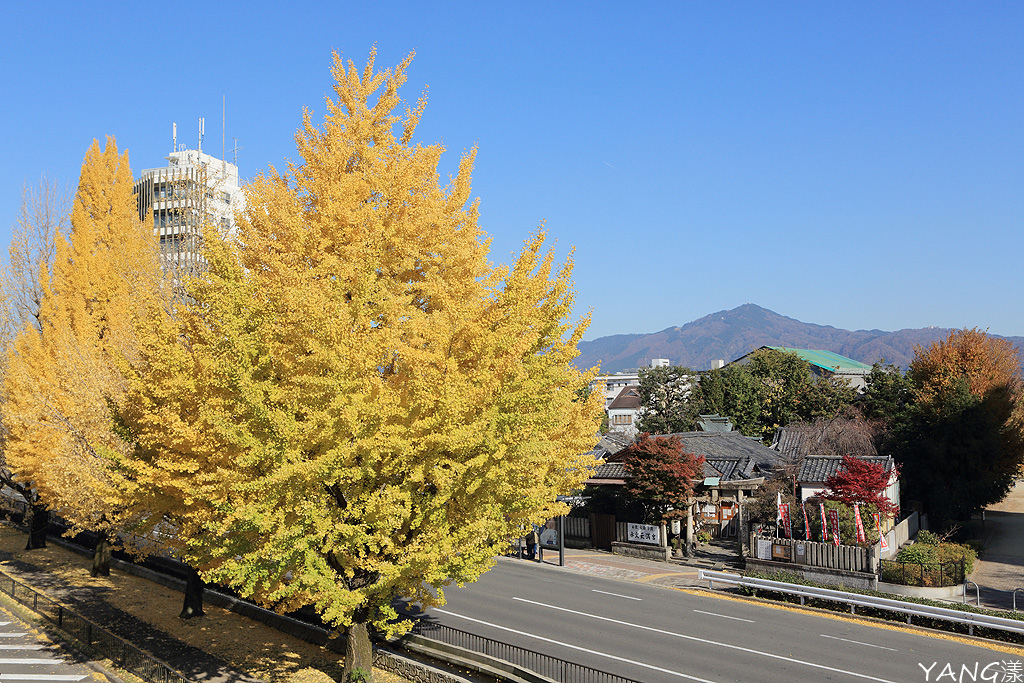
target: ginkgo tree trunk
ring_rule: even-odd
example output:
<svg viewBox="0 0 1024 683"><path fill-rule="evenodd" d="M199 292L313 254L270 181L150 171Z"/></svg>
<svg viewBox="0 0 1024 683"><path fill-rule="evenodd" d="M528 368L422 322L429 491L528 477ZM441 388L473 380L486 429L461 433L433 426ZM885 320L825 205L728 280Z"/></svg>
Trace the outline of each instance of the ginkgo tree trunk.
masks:
<svg viewBox="0 0 1024 683"><path fill-rule="evenodd" d="M357 680L371 669L368 627L397 630L391 599L400 595L427 606L444 602L444 585L475 580L525 525L565 511L555 496L576 489L589 476L601 407L598 394L584 395L589 376L571 365L587 321L572 322L571 262L557 268L540 232L529 238L512 267L492 267L469 185L475 152L464 155L457 176L442 186L437 168L443 147L412 143L425 100L396 115L411 55L393 70L375 71L373 53L362 71L334 56L335 87L321 127L306 113L297 141L301 161L282 174L272 170L251 182L235 240L206 234L208 271L186 284L188 298L171 316L156 308L149 317L126 417L141 445L129 460L139 508L178 519L186 555L205 579L224 583L281 611L310 605L349 636L344 679Z"/></svg>
<svg viewBox="0 0 1024 683"><path fill-rule="evenodd" d="M117 494L124 477L117 463L133 446L130 438L114 421L128 387L121 369L125 353L131 354L139 301L149 301L162 286L157 245L152 230L139 219L127 153L120 154L112 137L102 152L95 141L87 152L71 211L69 235L55 234L52 273L40 268L38 312L33 320L26 320L5 357L3 418L6 462L19 479L72 524L72 531L93 531L99 536L93 574L109 574L109 545L126 509Z"/></svg>

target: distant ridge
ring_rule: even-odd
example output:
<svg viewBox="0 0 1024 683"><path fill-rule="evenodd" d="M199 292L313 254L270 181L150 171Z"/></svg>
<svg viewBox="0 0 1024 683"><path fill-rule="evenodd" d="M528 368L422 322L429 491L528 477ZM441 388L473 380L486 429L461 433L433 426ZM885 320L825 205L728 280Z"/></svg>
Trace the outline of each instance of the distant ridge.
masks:
<svg viewBox="0 0 1024 683"><path fill-rule="evenodd" d="M683 325L648 334L619 334L579 343L580 355L576 361L577 367L588 368L600 363L602 373L647 366L651 358L668 358L673 365L681 365L700 370L710 368L716 359L722 359L728 362L764 345L829 350L859 361L871 364L883 358L905 370L913 356L915 346L928 344L948 336L949 328L906 329L890 332L875 329L851 331L833 327L802 322L753 304L745 304L736 308L711 314ZM1024 344L1024 337L1007 337L1020 349Z"/></svg>

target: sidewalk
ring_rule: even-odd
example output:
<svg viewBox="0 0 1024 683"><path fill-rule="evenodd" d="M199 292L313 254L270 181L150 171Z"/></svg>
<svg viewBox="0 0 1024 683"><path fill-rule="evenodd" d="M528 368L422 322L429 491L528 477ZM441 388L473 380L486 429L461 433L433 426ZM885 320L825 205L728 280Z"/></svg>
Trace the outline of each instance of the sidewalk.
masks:
<svg viewBox="0 0 1024 683"><path fill-rule="evenodd" d="M713 546L706 546L696 552L693 558L671 560L667 562L643 559L613 554L607 551L590 549L565 549L565 570L604 577L676 588L704 585L697 580L699 568L722 570L732 569L740 559L734 554ZM557 566L559 557L557 551L545 550L543 564ZM531 562L527 558L519 561L513 557L513 561Z"/></svg>
<svg viewBox="0 0 1024 683"><path fill-rule="evenodd" d="M0 559L4 572L57 600L87 619L151 654L193 680L202 680L206 683L261 683L260 679L248 676L232 668L223 661L160 630L126 612L107 603L101 590L73 586L33 562L12 558L8 552L0 550Z"/></svg>
<svg viewBox="0 0 1024 683"><path fill-rule="evenodd" d="M1018 483L1002 502L989 507L986 511L983 529L984 552L969 578L980 587L982 606L1012 610L1014 588L1024 588L1024 483ZM1024 612L1024 591L1017 594L1017 609ZM969 602L974 602L973 590L969 589ZM981 524L980 518L974 523Z"/></svg>

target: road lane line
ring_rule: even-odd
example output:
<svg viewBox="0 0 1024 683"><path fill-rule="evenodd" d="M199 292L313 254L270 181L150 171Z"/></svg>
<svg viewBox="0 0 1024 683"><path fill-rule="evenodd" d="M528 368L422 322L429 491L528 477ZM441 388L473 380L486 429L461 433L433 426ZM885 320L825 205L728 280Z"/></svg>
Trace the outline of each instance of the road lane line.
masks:
<svg viewBox="0 0 1024 683"><path fill-rule="evenodd" d="M52 665L62 661L51 658L0 658L0 665L26 665L47 664Z"/></svg>
<svg viewBox="0 0 1024 683"><path fill-rule="evenodd" d="M877 678L864 674L797 659L744 647L677 633L587 613L547 604L513 596L513 601L518 601L542 607L621 625L701 643L744 652L833 672L845 674L880 683L896 683L887 679Z"/></svg>
<svg viewBox="0 0 1024 683"><path fill-rule="evenodd" d="M693 611L699 613L730 619L742 621L750 623L757 623L753 620L742 618L721 614L694 609Z"/></svg>
<svg viewBox="0 0 1024 683"><path fill-rule="evenodd" d="M887 650L896 652L899 650L891 648L874 644L837 637L824 634L821 634L821 637L838 640L851 643Z"/></svg>
<svg viewBox="0 0 1024 683"><path fill-rule="evenodd" d="M683 673L620 657L603 652L592 650L579 646L514 629L452 612L443 609L433 608L436 612L515 634L598 656L630 664L693 681L700 683L715 683L712 681L692 676Z"/></svg>
<svg viewBox="0 0 1024 683"><path fill-rule="evenodd" d="M74 682L83 680L87 676L83 675L40 674L8 674L0 673L0 681L10 680L11 681L57 681Z"/></svg>
<svg viewBox="0 0 1024 683"><path fill-rule="evenodd" d="M0 644L0 650L40 650L44 649L44 646L40 644L26 644L22 645L18 644Z"/></svg>
<svg viewBox="0 0 1024 683"><path fill-rule="evenodd" d="M0 638L15 638L22 637L30 635L25 632L10 632L6 633L0 633Z"/></svg>
<svg viewBox="0 0 1024 683"><path fill-rule="evenodd" d="M592 589L592 592L595 592L622 598L634 600L639 601L643 600L640 598L624 595L619 594L596 589Z"/></svg>

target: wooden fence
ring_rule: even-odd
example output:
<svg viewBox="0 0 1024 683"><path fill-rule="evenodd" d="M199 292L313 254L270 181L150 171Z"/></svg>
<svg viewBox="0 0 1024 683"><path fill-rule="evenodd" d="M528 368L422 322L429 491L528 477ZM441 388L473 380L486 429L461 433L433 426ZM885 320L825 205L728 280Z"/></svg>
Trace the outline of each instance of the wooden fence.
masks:
<svg viewBox="0 0 1024 683"><path fill-rule="evenodd" d="M568 516L564 518L564 531L566 539L573 539L590 541L591 537L591 527L589 517L576 517Z"/></svg>
<svg viewBox="0 0 1024 683"><path fill-rule="evenodd" d="M757 559L786 561L796 565L804 565L839 570L876 573L878 561L874 548L863 548L856 546L838 545L794 539L775 538L760 536L751 532L751 546Z"/></svg>

